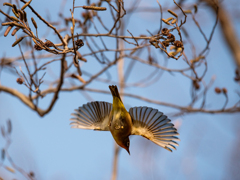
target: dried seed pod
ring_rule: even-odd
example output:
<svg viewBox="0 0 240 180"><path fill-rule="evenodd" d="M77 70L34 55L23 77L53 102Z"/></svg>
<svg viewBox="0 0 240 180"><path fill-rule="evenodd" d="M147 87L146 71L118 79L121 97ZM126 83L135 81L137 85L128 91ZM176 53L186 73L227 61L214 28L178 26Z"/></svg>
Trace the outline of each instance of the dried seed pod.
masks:
<svg viewBox="0 0 240 180"><path fill-rule="evenodd" d="M172 11L168 9L168 12L177 18L179 16L177 14Z"/></svg>
<svg viewBox="0 0 240 180"><path fill-rule="evenodd" d="M239 75L240 74L238 69L236 69L235 72L236 75Z"/></svg>
<svg viewBox="0 0 240 180"><path fill-rule="evenodd" d="M194 13L197 13L198 9L198 7L195 3L194 5Z"/></svg>
<svg viewBox="0 0 240 180"><path fill-rule="evenodd" d="M73 74L72 73L70 77L75 78L73 79L77 79L83 83L87 83L86 82L81 76Z"/></svg>
<svg viewBox="0 0 240 180"><path fill-rule="evenodd" d="M148 60L149 64L151 64L155 61L154 60L152 56L148 56Z"/></svg>
<svg viewBox="0 0 240 180"><path fill-rule="evenodd" d="M12 10L12 11L17 18L19 18L19 16L17 12L19 11L15 11L13 7Z"/></svg>
<svg viewBox="0 0 240 180"><path fill-rule="evenodd" d="M19 8L18 12L20 15L20 20L23 21L24 19L24 15L23 10L22 12Z"/></svg>
<svg viewBox="0 0 240 180"><path fill-rule="evenodd" d="M186 14L192 14L192 11L190 10L189 10L182 11Z"/></svg>
<svg viewBox="0 0 240 180"><path fill-rule="evenodd" d="M73 74L72 73L70 77L77 79L77 75Z"/></svg>
<svg viewBox="0 0 240 180"><path fill-rule="evenodd" d="M200 89L200 85L197 83L195 86L195 87L197 90Z"/></svg>
<svg viewBox="0 0 240 180"><path fill-rule="evenodd" d="M223 93L226 94L227 94L227 89L226 88L222 88Z"/></svg>
<svg viewBox="0 0 240 180"><path fill-rule="evenodd" d="M78 39L75 43L78 47L80 47L84 46L84 41L83 43L82 39Z"/></svg>
<svg viewBox="0 0 240 180"><path fill-rule="evenodd" d="M6 6L13 7L13 4L5 2L4 4L3 2L3 6Z"/></svg>
<svg viewBox="0 0 240 180"><path fill-rule="evenodd" d="M25 27L25 26L16 22L13 22L13 25L24 29Z"/></svg>
<svg viewBox="0 0 240 180"><path fill-rule="evenodd" d="M162 41L162 44L166 47L170 46L169 45L169 41Z"/></svg>
<svg viewBox="0 0 240 180"><path fill-rule="evenodd" d="M75 67L79 67L78 60L78 55L76 54L77 55L73 56L73 63Z"/></svg>
<svg viewBox="0 0 240 180"><path fill-rule="evenodd" d="M177 54L177 52L173 51L168 53L170 57L171 56L176 56Z"/></svg>
<svg viewBox="0 0 240 180"><path fill-rule="evenodd" d="M173 17L170 17L165 20L168 22L174 19Z"/></svg>
<svg viewBox="0 0 240 180"><path fill-rule="evenodd" d="M179 46L176 50L176 52L177 54L181 52L182 50L181 46L180 48Z"/></svg>
<svg viewBox="0 0 240 180"><path fill-rule="evenodd" d="M13 22L5 22L7 23L3 23L0 25L5 26L13 25Z"/></svg>
<svg viewBox="0 0 240 180"><path fill-rule="evenodd" d="M33 173L32 170L29 174L29 176L34 177L35 177L34 171Z"/></svg>
<svg viewBox="0 0 240 180"><path fill-rule="evenodd" d="M87 60L86 59L82 57L81 53L78 51L76 51L78 59L82 61L87 62Z"/></svg>
<svg viewBox="0 0 240 180"><path fill-rule="evenodd" d="M78 51L76 51L78 58L79 59L83 58L82 57L81 53Z"/></svg>
<svg viewBox="0 0 240 180"><path fill-rule="evenodd" d="M19 22L18 18L17 18L13 16L9 17L11 18L11 20L18 22Z"/></svg>
<svg viewBox="0 0 240 180"><path fill-rule="evenodd" d="M218 95L219 94L223 91L219 88L217 87L216 86L215 91Z"/></svg>
<svg viewBox="0 0 240 180"><path fill-rule="evenodd" d="M87 59L86 58L82 58L79 60L86 62L87 62Z"/></svg>
<svg viewBox="0 0 240 180"><path fill-rule="evenodd" d="M183 47L183 43L180 41L176 40L176 42L175 40L173 44L177 47Z"/></svg>
<svg viewBox="0 0 240 180"><path fill-rule="evenodd" d="M22 6L21 10L23 10L30 4L32 0L29 1L25 4Z"/></svg>
<svg viewBox="0 0 240 180"><path fill-rule="evenodd" d="M195 80L194 82L193 80L193 85L196 90L200 89L200 87L199 83Z"/></svg>
<svg viewBox="0 0 240 180"><path fill-rule="evenodd" d="M106 7L102 7L90 6L82 6L83 9L92 10L100 11L104 11L108 9Z"/></svg>
<svg viewBox="0 0 240 180"><path fill-rule="evenodd" d="M35 50L40 51L43 49L37 44L35 44L34 47Z"/></svg>
<svg viewBox="0 0 240 180"><path fill-rule="evenodd" d="M19 84L23 84L24 81L22 77L18 78L17 78L16 82Z"/></svg>
<svg viewBox="0 0 240 180"><path fill-rule="evenodd" d="M18 12L17 7L14 3L13 5L13 8L16 13Z"/></svg>
<svg viewBox="0 0 240 180"><path fill-rule="evenodd" d="M47 40L44 44L48 47L54 47L54 45L51 41Z"/></svg>
<svg viewBox="0 0 240 180"><path fill-rule="evenodd" d="M240 76L238 76L233 79L237 82L240 81Z"/></svg>
<svg viewBox="0 0 240 180"><path fill-rule="evenodd" d="M12 168L8 166L4 166L6 170L10 171L11 173L15 173L15 170Z"/></svg>
<svg viewBox="0 0 240 180"><path fill-rule="evenodd" d="M23 37L21 37L15 41L12 45L12 47L13 47L19 43L25 38Z"/></svg>
<svg viewBox="0 0 240 180"><path fill-rule="evenodd" d="M190 60L190 63L194 63L199 61L200 60L205 58L205 56L200 56L194 59Z"/></svg>
<svg viewBox="0 0 240 180"><path fill-rule="evenodd" d="M23 19L26 23L27 21L27 15L25 11L23 11Z"/></svg>
<svg viewBox="0 0 240 180"><path fill-rule="evenodd" d="M12 31L11 35L13 36L17 33L16 32L21 28L17 27Z"/></svg>
<svg viewBox="0 0 240 180"><path fill-rule="evenodd" d="M172 51L168 53L169 55L174 56L175 56L182 51L182 48L176 48L178 49L174 48L175 51Z"/></svg>
<svg viewBox="0 0 240 180"><path fill-rule="evenodd" d="M6 37L12 28L14 26L8 26L8 27L5 32L4 35Z"/></svg>
<svg viewBox="0 0 240 180"><path fill-rule="evenodd" d="M161 32L163 34L161 35L167 36L169 34L169 30L167 28L163 28Z"/></svg>
<svg viewBox="0 0 240 180"><path fill-rule="evenodd" d="M31 20L33 24L36 29L38 28L37 25L37 24L32 16Z"/></svg>
<svg viewBox="0 0 240 180"><path fill-rule="evenodd" d="M162 17L162 20L165 24L170 25L170 23L164 19Z"/></svg>
<svg viewBox="0 0 240 180"><path fill-rule="evenodd" d="M81 14L83 18L86 18L87 14L86 12L82 12Z"/></svg>
<svg viewBox="0 0 240 180"><path fill-rule="evenodd" d="M175 24L177 20L178 19L174 19L171 23L171 24Z"/></svg>
<svg viewBox="0 0 240 180"><path fill-rule="evenodd" d="M175 41L175 36L173 34L169 33L167 36L169 42L170 41L171 42Z"/></svg>

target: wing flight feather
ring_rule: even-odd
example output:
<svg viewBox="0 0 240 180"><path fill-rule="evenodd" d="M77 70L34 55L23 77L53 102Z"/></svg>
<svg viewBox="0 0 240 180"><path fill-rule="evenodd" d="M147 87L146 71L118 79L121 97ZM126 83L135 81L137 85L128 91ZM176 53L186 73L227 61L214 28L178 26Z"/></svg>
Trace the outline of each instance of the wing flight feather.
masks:
<svg viewBox="0 0 240 180"><path fill-rule="evenodd" d="M72 128L91 129L95 130L108 131L109 129L108 127L109 115L112 109L112 104L107 102L103 102L95 101L96 102L92 102L85 104L77 109L75 109L75 113L70 114L73 116L70 120L73 122L69 123L72 125Z"/></svg>
<svg viewBox="0 0 240 180"><path fill-rule="evenodd" d="M140 135L150 140L156 144L170 151L173 149L177 150L175 146L178 146L178 143L175 141L180 141L178 137L177 136L179 135L176 128L175 129L173 124L172 124L170 119L168 119L166 115L156 109L151 108L147 107L132 107L134 108L130 108L129 112L133 122L132 135Z"/></svg>

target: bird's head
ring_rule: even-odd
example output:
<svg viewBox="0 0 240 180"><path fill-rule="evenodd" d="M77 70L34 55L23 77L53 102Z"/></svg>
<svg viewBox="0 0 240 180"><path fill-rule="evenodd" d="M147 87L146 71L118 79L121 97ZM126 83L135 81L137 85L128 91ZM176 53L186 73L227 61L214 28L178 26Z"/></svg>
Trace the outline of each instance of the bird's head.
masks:
<svg viewBox="0 0 240 180"><path fill-rule="evenodd" d="M130 141L128 136L126 139L125 137L122 141L120 146L126 150L129 154L130 156L129 146L130 148Z"/></svg>

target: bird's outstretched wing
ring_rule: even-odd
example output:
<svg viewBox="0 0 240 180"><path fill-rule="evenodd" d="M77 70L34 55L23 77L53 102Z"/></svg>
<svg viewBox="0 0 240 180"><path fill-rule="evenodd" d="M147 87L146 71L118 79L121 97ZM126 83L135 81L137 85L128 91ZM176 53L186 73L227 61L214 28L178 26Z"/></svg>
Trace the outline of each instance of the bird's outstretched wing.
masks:
<svg viewBox="0 0 240 180"><path fill-rule="evenodd" d="M104 131L109 131L108 125L109 119L109 115L111 111L112 107L112 104L107 102L103 102L95 101L96 102L92 102L85 104L77 109L75 109L75 113L72 113L73 118L69 119L73 122L69 123L72 125L72 129L73 128L90 129Z"/></svg>
<svg viewBox="0 0 240 180"><path fill-rule="evenodd" d="M179 141L179 138L175 135L179 135L176 128L174 128L174 124L170 123L171 120L166 117L168 116L162 115L164 114L156 109L155 109L147 107L132 107L134 108L130 108L129 112L132 118L133 124L132 131L131 135L140 135L150 140L160 146L172 152L172 148L173 149L177 150L175 146L178 146L178 143L174 141Z"/></svg>

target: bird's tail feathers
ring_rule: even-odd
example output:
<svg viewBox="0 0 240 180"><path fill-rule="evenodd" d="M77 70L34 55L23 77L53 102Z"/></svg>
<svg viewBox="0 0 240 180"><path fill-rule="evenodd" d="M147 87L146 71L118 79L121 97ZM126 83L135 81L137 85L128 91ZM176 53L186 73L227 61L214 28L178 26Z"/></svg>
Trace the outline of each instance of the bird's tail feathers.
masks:
<svg viewBox="0 0 240 180"><path fill-rule="evenodd" d="M121 102L122 102L118 89L116 85L115 86L113 85L111 86L109 86L109 88L113 97L115 97L119 98Z"/></svg>

